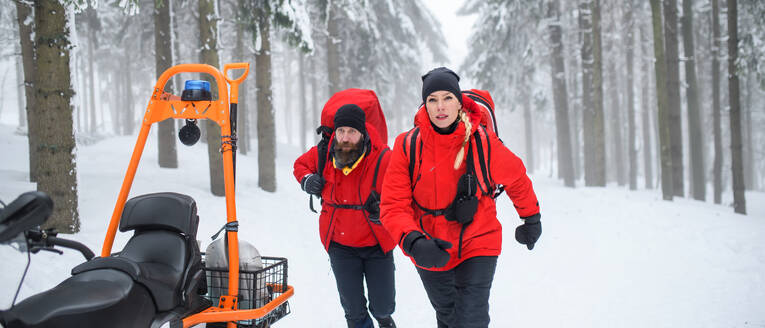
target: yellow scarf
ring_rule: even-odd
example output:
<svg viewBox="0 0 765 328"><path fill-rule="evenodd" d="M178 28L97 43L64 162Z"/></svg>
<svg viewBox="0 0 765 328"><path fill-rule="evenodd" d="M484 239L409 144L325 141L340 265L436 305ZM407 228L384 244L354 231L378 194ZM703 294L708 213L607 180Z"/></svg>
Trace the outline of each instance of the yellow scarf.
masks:
<svg viewBox="0 0 765 328"><path fill-rule="evenodd" d="M355 163L350 167L337 168L337 164L335 159L333 156L333 166L338 169L341 169L344 175L348 175L357 167L364 157L366 152L364 152L359 157Z"/></svg>

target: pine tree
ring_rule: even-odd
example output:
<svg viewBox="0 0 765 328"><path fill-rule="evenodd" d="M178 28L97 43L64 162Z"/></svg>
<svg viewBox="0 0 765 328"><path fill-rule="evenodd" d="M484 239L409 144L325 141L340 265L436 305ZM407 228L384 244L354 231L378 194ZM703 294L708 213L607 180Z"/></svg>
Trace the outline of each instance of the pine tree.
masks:
<svg viewBox="0 0 765 328"><path fill-rule="evenodd" d="M658 125L659 132L658 136L660 147L659 147L661 175L661 184L663 200L672 200L674 193L673 188L674 186L672 177L673 173L672 166L672 156L670 140L670 121L667 97L666 64L664 45L664 36L662 20L662 10L660 0L651 0L652 17L654 42L654 54L655 56L654 69L656 77L656 94L658 106Z"/></svg>
<svg viewBox="0 0 765 328"><path fill-rule="evenodd" d="M563 55L563 43L561 39L562 34L558 0L552 0L547 3L547 17L551 20L548 26L552 51L551 58L551 75L555 108L556 133L557 139L558 169L567 187L575 187L573 165L571 153L571 141L569 129L568 108L568 94L566 88L565 71L565 67Z"/></svg>
<svg viewBox="0 0 765 328"><path fill-rule="evenodd" d="M696 60L694 48L693 23L693 0L683 0L683 9L682 26L685 62L687 109L689 138L690 166L692 186L692 195L694 199L704 201L706 192L705 170L703 148L703 136L701 130L701 109L698 98L698 84L696 76Z"/></svg>
<svg viewBox="0 0 765 328"><path fill-rule="evenodd" d="M173 61L171 19L170 13L173 4L172 0L164 0L160 1L154 1L154 14L155 67L157 79L166 70L173 66ZM159 166L165 168L178 168L176 145L175 123L172 117L158 123L158 158ZM165 90L169 92L173 92L173 79L166 81Z"/></svg>
<svg viewBox="0 0 765 328"><path fill-rule="evenodd" d="M727 0L728 14L727 20L728 24L728 69L730 116L731 150L731 164L733 185L734 211L740 214L746 214L745 187L743 176L742 151L741 126L739 83L737 64L738 52L738 15L737 0Z"/></svg>

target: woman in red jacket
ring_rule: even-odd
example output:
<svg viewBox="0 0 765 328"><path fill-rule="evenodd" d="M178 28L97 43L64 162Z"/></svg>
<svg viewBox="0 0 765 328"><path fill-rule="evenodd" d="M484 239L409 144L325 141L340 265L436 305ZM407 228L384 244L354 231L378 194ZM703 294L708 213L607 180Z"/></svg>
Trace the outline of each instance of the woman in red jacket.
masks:
<svg viewBox="0 0 765 328"><path fill-rule="evenodd" d="M498 220L491 186L481 185L481 177L490 176L494 183L503 185L524 223L516 229L516 239L531 250L541 233L539 205L522 161L503 145L495 134L479 126L481 113L477 104L467 97L462 97L456 73L441 66L423 76L422 96L425 106L415 115L415 129L397 136L384 182L381 203L381 221L392 237L415 264L429 298L436 312L438 327L487 327L489 322L488 305L489 293L501 247L502 227ZM481 167L479 152L483 152L486 163Z"/></svg>

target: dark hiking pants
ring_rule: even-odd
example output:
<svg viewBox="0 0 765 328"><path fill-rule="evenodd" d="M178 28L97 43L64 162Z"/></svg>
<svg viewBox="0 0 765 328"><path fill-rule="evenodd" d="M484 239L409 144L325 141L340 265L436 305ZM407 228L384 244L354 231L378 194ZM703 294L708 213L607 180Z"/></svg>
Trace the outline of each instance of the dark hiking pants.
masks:
<svg viewBox="0 0 765 328"><path fill-rule="evenodd" d="M394 262L392 252L383 253L379 246L363 247L349 247L331 241L328 251L332 269L334 273L341 302L349 327L361 328L374 327L368 312L377 319L388 319L394 311L395 305ZM367 300L364 294L364 281L365 277L369 300L369 312L367 311Z"/></svg>
<svg viewBox="0 0 765 328"><path fill-rule="evenodd" d="M490 321L488 300L497 262L497 256L490 257L476 257L468 259L449 271L430 271L419 268L417 269L431 303L436 312L437 328L460 328L487 327Z"/></svg>

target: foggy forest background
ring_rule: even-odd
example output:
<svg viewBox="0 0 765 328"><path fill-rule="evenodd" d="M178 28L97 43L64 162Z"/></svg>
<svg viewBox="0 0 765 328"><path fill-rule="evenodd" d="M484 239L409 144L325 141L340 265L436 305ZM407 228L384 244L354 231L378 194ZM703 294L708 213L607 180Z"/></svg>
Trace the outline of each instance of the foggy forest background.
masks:
<svg viewBox="0 0 765 328"><path fill-rule="evenodd" d="M305 150L316 144L320 109L331 94L350 87L375 90L388 120L389 136L410 130L420 100L421 75L433 67L428 64L447 65L473 84L461 87L489 90L495 100L500 138L523 159L530 174L554 176L571 188L612 185L632 189L653 189L669 202L677 196L721 204L723 193L733 193L732 211L746 214L745 190L765 190L765 29L765 2L756 0L544 0L466 0L456 11L461 15L474 15L464 63L449 63L449 49L440 24L422 0L143 0L97 1L13 0L0 2L0 122L29 138L29 179L53 197L57 208L49 225L71 233L79 230L76 147L112 137L136 134L157 77L168 67L182 63L205 63L221 68L224 63L250 62L250 74L240 88L239 155L258 157L258 186L266 191L276 191L275 162L277 147L285 145ZM150 142L157 142L160 167L179 168L177 133L184 120L162 121ZM208 144L211 194L224 195L218 126L202 123L202 141ZM165 90L180 96L184 80L200 77L190 74L176 76Z"/></svg>

